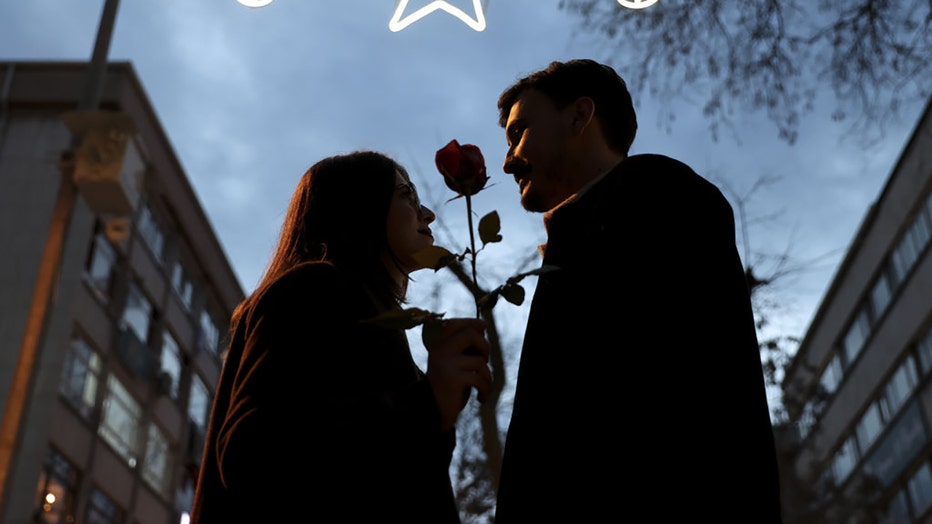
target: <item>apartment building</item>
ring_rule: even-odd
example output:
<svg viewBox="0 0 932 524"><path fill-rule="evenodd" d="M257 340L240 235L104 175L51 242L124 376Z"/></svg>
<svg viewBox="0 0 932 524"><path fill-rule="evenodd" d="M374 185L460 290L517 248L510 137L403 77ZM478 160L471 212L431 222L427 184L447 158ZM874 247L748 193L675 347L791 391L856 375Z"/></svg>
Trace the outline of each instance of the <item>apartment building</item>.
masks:
<svg viewBox="0 0 932 524"><path fill-rule="evenodd" d="M0 523L183 523L191 504L212 393L218 377L230 315L244 292L130 62L111 63L106 74L99 112L75 112L89 75L87 62L0 62L0 253L0 406L4 413L3 440L12 459L4 474ZM57 255L46 247L55 230L64 231ZM37 290L42 280L53 284L49 301ZM73 135L83 137L76 150L71 148Z"/></svg>
<svg viewBox="0 0 932 524"><path fill-rule="evenodd" d="M932 321L932 109L930 101L879 195L866 214L784 377L783 390L791 430L778 436L788 457L783 469L786 523L932 523Z"/></svg>

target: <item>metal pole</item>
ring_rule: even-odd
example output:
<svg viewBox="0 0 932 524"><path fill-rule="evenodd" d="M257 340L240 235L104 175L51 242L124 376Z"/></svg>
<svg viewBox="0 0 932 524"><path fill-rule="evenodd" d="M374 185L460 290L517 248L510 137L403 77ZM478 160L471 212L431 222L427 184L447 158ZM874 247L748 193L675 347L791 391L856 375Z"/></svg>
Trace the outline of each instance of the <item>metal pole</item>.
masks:
<svg viewBox="0 0 932 524"><path fill-rule="evenodd" d="M81 145L82 136L78 133L72 133L69 149L63 151L59 166L62 176L28 314L23 338L0 428L0 520L2 520L9 504L11 481L23 432L24 416L29 400L34 377L34 368L39 356L45 337L45 328L54 303L63 250L76 199L77 191L73 178L74 165L73 150ZM119 0L105 0L83 94L79 102L79 110L93 110L99 108L106 74L108 53L117 11Z"/></svg>
<svg viewBox="0 0 932 524"><path fill-rule="evenodd" d="M102 95L107 63L107 59L118 7L119 0L106 0L102 13L89 69L89 75L85 86L85 90L78 109L82 110L98 108Z"/></svg>

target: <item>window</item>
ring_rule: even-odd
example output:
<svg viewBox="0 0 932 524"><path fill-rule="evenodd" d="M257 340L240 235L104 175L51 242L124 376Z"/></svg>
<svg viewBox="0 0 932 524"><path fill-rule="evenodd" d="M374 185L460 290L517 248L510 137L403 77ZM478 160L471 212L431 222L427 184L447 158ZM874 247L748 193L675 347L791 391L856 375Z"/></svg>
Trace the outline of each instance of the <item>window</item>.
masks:
<svg viewBox="0 0 932 524"><path fill-rule="evenodd" d="M831 360L820 378L820 383L827 394L833 393L837 387L842 377L842 371L841 360L836 354Z"/></svg>
<svg viewBox="0 0 932 524"><path fill-rule="evenodd" d="M889 304L892 294L890 284L885 271L882 271L879 275L872 289L870 299L872 317L875 322L882 316Z"/></svg>
<svg viewBox="0 0 932 524"><path fill-rule="evenodd" d="M928 217L932 218L932 191L928 196L925 208L925 212Z"/></svg>
<svg viewBox="0 0 932 524"><path fill-rule="evenodd" d="M182 367L181 357L179 347L174 337L166 330L163 334L163 343L160 358L161 371L166 382L165 386L168 394L172 399L177 399Z"/></svg>
<svg viewBox="0 0 932 524"><path fill-rule="evenodd" d="M117 453L125 459L131 468L135 468L137 460L140 437L140 427L142 410L139 404L116 378L111 375L108 380L108 393L103 405L103 416L98 432L101 437L112 446Z"/></svg>
<svg viewBox="0 0 932 524"><path fill-rule="evenodd" d="M119 323L119 331L117 335L117 353L121 359L138 377L147 379L156 375L160 370L159 356L160 352L152 343L153 328L157 315L151 303L141 290L137 283L131 281L128 288L125 307Z"/></svg>
<svg viewBox="0 0 932 524"><path fill-rule="evenodd" d="M887 384L884 397L885 413L887 420L892 419L906 400L912 393L918 382L918 377L912 357L907 357L896 371Z"/></svg>
<svg viewBox="0 0 932 524"><path fill-rule="evenodd" d="M808 436L809 432L815 423L815 416L813 402L810 401L805 404L801 413L797 425L800 439L804 439Z"/></svg>
<svg viewBox="0 0 932 524"><path fill-rule="evenodd" d="M909 514L909 508L907 503L905 490L901 488L893 497L887 506L886 510L877 524L909 524L911 521Z"/></svg>
<svg viewBox="0 0 932 524"><path fill-rule="evenodd" d="M205 442L210 404L209 391L200 376L193 374L188 407L188 413L191 425L186 449L187 459L199 465L202 456Z"/></svg>
<svg viewBox="0 0 932 524"><path fill-rule="evenodd" d="M921 253L928 242L932 233L927 215L924 213L919 213L917 216L908 233L912 238L917 247L917 251Z"/></svg>
<svg viewBox="0 0 932 524"><path fill-rule="evenodd" d="M849 328L844 338L843 344L846 367L852 365L862 348L870 332L870 324L866 312L863 308L856 316Z"/></svg>
<svg viewBox="0 0 932 524"><path fill-rule="evenodd" d="M153 423L149 427L145 458L143 465L142 475L146 482L158 493L166 498L169 491L169 467L169 445L165 434Z"/></svg>
<svg viewBox="0 0 932 524"><path fill-rule="evenodd" d="M853 469L857 459L854 438L849 437L837 451L833 460L832 467L835 479L839 485L846 479Z"/></svg>
<svg viewBox="0 0 932 524"><path fill-rule="evenodd" d="M920 214L900 241L895 250L892 257L897 283L902 282L928 241L930 236L930 231L924 215Z"/></svg>
<svg viewBox="0 0 932 524"><path fill-rule="evenodd" d="M206 433L209 407L209 390L198 374L193 374L188 406L188 411L189 417L192 422L202 433Z"/></svg>
<svg viewBox="0 0 932 524"><path fill-rule="evenodd" d="M193 282L191 276L182 261L180 259L175 261L172 271L172 284L175 291L178 295L186 309L190 310L192 305L194 290Z"/></svg>
<svg viewBox="0 0 932 524"><path fill-rule="evenodd" d="M918 351L923 373L929 373L932 368L932 329L930 329L919 343L918 346Z"/></svg>
<svg viewBox="0 0 932 524"><path fill-rule="evenodd" d="M816 496L821 499L824 499L830 496L836 485L836 481L832 467L827 467L819 476L816 482L815 489Z"/></svg>
<svg viewBox="0 0 932 524"><path fill-rule="evenodd" d="M130 329L137 336L138 340L144 343L148 342L150 326L152 321L153 308L150 302L142 292L135 282L131 282L129 288L126 305L123 313L122 324Z"/></svg>
<svg viewBox="0 0 932 524"><path fill-rule="evenodd" d="M87 512L86 524L122 524L123 520L123 512L116 503L99 490L95 488L90 493Z"/></svg>
<svg viewBox="0 0 932 524"><path fill-rule="evenodd" d="M859 447L862 454L866 453L883 428L883 423L879 406L876 402L872 402L862 417L856 429Z"/></svg>
<svg viewBox="0 0 932 524"><path fill-rule="evenodd" d="M922 515L932 504L932 476L928 463L925 463L908 482L909 497L912 503L914 513L917 517Z"/></svg>
<svg viewBox="0 0 932 524"><path fill-rule="evenodd" d="M60 392L85 420L90 420L95 411L97 394L101 382L102 364L99 354L91 349L85 340L78 335L72 335L70 351L66 354L62 377L59 387Z"/></svg>
<svg viewBox="0 0 932 524"><path fill-rule="evenodd" d="M105 302L109 301L114 275L114 269L117 259L115 250L103 233L98 230L93 239L87 262L85 266L84 278L89 284L96 297Z"/></svg>
<svg viewBox="0 0 932 524"><path fill-rule="evenodd" d="M75 495L77 491L78 481L78 474L76 468L63 456L54 449L49 448L41 470L37 490L37 499L36 518L37 522L48 524L69 524L75 521L72 514Z"/></svg>
<svg viewBox="0 0 932 524"><path fill-rule="evenodd" d="M200 320L200 330L198 338L199 350L206 350L214 354L218 354L219 344L219 330L215 321L209 311L205 308L201 313Z"/></svg>
<svg viewBox="0 0 932 524"><path fill-rule="evenodd" d="M156 260L160 262L163 260L165 240L164 226L154 213L148 203L140 207L137 225L137 229L139 233L152 252Z"/></svg>

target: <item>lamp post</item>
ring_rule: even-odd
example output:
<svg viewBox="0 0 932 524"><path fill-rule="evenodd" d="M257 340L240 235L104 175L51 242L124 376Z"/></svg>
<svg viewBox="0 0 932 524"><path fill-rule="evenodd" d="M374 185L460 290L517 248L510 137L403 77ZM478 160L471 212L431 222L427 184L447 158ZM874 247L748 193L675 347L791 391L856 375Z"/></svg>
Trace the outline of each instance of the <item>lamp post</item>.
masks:
<svg viewBox="0 0 932 524"><path fill-rule="evenodd" d="M74 166L74 152L81 144L84 133L72 131L69 147L62 154L59 163L61 178L43 253L40 263L31 303L7 401L0 424L0 521L5 514L10 503L11 478L14 470L24 428L24 418L34 380L34 369L44 342L47 322L52 309L65 241L77 196L77 188L73 178ZM78 111L94 111L99 107L105 80L110 43L117 12L119 0L105 0L83 94L79 100Z"/></svg>

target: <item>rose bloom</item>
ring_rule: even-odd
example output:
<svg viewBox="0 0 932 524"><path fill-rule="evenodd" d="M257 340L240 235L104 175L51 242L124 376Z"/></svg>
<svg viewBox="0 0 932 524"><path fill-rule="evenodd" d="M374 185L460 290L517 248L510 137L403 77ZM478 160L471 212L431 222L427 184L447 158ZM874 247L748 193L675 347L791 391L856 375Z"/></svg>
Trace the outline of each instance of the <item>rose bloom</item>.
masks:
<svg viewBox="0 0 932 524"><path fill-rule="evenodd" d="M445 183L450 189L463 196L470 196L479 192L485 185L488 179L483 155L477 146L470 144L460 144L454 139L436 153L435 162L439 172L443 175Z"/></svg>

